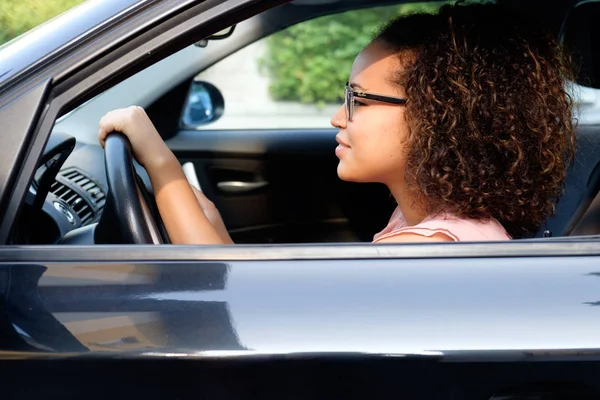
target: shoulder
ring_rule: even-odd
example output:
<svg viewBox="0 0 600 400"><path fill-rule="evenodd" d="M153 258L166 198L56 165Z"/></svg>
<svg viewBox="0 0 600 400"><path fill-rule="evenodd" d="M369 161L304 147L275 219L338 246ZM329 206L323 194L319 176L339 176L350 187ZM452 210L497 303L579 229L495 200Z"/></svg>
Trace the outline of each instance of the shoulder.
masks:
<svg viewBox="0 0 600 400"><path fill-rule="evenodd" d="M386 232L382 235L378 236L374 241L379 243L386 242L424 242L447 241L471 241L494 240L508 240L510 237L505 230L496 220L482 221L457 217L449 214L440 214L425 220L417 225L404 227Z"/></svg>

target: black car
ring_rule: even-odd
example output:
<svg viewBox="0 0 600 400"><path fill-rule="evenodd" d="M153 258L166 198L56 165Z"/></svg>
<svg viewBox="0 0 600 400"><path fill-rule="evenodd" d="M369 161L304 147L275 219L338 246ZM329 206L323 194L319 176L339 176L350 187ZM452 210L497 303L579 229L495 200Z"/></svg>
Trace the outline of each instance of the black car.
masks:
<svg viewBox="0 0 600 400"><path fill-rule="evenodd" d="M600 306L600 126L582 117L577 129L578 149L556 212L533 237L514 241L378 245L367 243L385 225L394 206L383 186L340 182L335 172L335 129L326 126L322 109L289 104L285 116L271 119L274 106L253 85L244 64L233 58L275 33L323 16L397 4L401 1L329 0L264 1L246 0L109 0L89 1L0 48L0 360L5 398L103 398L108 396L150 398L277 398L584 399L600 398ZM169 244L157 213L147 175L132 159L127 141L116 140L104 151L96 141L98 119L108 110L132 104L143 106L189 175L216 204L237 246L177 246ZM533 12L582 55L581 90L600 89L600 70L596 62L600 39L596 23L600 1L498 0ZM201 102L205 118L187 118L197 103ZM255 95L251 104L237 95ZM229 69L221 75L221 86L213 72Z"/></svg>

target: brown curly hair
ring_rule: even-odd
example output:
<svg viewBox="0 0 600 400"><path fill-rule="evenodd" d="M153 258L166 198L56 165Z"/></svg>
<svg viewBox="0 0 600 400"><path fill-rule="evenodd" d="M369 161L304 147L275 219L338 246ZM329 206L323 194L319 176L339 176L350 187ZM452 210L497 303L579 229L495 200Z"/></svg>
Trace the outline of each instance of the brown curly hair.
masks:
<svg viewBox="0 0 600 400"><path fill-rule="evenodd" d="M573 102L566 87L573 80L571 59L555 40L530 18L494 4L456 4L443 6L437 14L414 14L394 20L381 31L375 39L397 52L405 68L392 76L392 81L405 87L408 99L406 113L410 132L408 140L406 178L409 189L418 203L425 204L427 213L450 212L460 217L486 220L492 217L498 220L513 238L520 238L536 232L547 217L553 214L569 164L574 154Z"/></svg>

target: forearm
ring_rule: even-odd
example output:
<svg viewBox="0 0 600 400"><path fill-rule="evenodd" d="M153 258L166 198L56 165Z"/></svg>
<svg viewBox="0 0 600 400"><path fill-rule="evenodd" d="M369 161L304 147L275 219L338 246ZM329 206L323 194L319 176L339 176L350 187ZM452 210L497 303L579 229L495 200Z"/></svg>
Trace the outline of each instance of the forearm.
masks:
<svg viewBox="0 0 600 400"><path fill-rule="evenodd" d="M225 244L234 244L229 234L218 210L215 206L201 191L196 188L192 186L192 189L196 197L199 204L205 215L215 230L219 235Z"/></svg>
<svg viewBox="0 0 600 400"><path fill-rule="evenodd" d="M173 244L223 244L224 240L215 229L204 213L197 200L195 195L186 178L177 159L173 156L168 156L161 162L147 168L155 195L156 201L161 217Z"/></svg>

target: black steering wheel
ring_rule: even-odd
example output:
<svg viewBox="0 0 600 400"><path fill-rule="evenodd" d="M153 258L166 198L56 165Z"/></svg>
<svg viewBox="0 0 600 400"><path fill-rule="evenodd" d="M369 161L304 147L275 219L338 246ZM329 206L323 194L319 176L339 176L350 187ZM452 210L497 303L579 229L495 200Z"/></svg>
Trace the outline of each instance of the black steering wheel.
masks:
<svg viewBox="0 0 600 400"><path fill-rule="evenodd" d="M142 180L136 172L133 162L133 155L130 142L124 134L117 132L112 132L107 137L105 143L105 165L108 188L107 198L103 212L95 232L95 244L158 244L169 243L169 239L157 209L154 197L147 189Z"/></svg>

